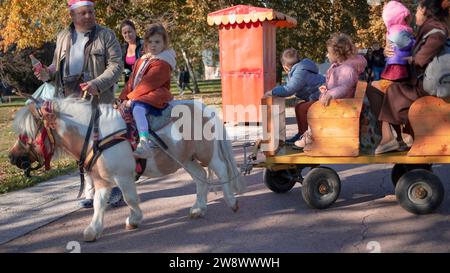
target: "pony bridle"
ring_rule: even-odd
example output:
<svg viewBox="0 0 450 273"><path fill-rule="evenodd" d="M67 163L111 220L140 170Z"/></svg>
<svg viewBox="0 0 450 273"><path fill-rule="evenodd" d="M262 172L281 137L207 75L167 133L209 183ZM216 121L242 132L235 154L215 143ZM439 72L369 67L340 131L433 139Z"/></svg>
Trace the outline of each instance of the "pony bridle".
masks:
<svg viewBox="0 0 450 273"><path fill-rule="evenodd" d="M32 139L25 135L20 135L18 141L17 140L18 145L35 159L37 160L38 164L37 166L33 167L31 166L34 161L31 160L30 157L22 157L20 161L20 165L17 161L13 164L17 165L20 168L26 171L30 170L31 171L37 170L41 168L44 164L44 158L36 151L35 146Z"/></svg>
<svg viewBox="0 0 450 273"><path fill-rule="evenodd" d="M44 101L40 107L35 106L39 106L39 102L35 100L27 106L38 126L36 135L31 138L25 135L20 135L18 142L20 146L26 150L37 159L39 165L30 169L32 170L36 170L44 166L46 170L50 170L50 162L55 150L55 141L53 131L56 127L56 115L54 111L53 101ZM40 150L36 150L38 146ZM45 144L49 142L49 145Z"/></svg>

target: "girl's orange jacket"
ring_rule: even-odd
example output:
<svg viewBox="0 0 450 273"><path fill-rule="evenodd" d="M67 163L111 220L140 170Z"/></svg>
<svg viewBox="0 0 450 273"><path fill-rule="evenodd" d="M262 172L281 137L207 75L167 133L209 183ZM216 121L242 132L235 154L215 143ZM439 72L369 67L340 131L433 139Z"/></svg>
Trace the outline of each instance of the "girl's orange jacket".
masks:
<svg viewBox="0 0 450 273"><path fill-rule="evenodd" d="M145 70L141 80L137 85L134 90L131 90L133 81L134 82L138 68L144 60L141 57L135 64L132 75L123 90L119 97L122 100L134 100L143 102L149 104L154 107L160 109L165 108L169 101L173 100L173 96L170 91L171 67L166 61L159 59L152 59Z"/></svg>

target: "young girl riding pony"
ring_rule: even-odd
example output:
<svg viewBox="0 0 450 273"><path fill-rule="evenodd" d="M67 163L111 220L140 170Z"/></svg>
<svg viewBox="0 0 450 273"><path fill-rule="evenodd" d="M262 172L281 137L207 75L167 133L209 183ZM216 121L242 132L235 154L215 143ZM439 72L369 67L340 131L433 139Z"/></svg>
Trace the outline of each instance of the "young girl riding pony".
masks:
<svg viewBox="0 0 450 273"><path fill-rule="evenodd" d="M149 138L149 127L147 115L160 116L163 110L167 107L169 102L174 99L170 91L171 72L176 68L175 52L168 48L169 42L168 35L164 27L159 24L151 24L147 30L144 37L144 49L146 54L136 61L133 69L133 73L127 84L119 97L131 110L137 125L140 140L134 154L139 157L144 157L149 153L151 149L158 147Z"/></svg>

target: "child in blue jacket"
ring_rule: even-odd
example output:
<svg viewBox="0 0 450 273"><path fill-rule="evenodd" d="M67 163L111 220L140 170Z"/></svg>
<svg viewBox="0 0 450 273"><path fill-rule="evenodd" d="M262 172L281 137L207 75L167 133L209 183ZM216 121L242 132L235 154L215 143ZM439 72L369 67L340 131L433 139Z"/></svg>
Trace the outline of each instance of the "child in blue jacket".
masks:
<svg viewBox="0 0 450 273"><path fill-rule="evenodd" d="M290 48L284 51L281 57L281 63L284 70L288 73L285 85L281 85L274 88L271 92L271 96L286 97L294 95L302 101L297 104L295 108L296 116L299 132L291 138L285 141L288 143L293 143L300 138L307 129L307 124L303 124L300 120L299 116L301 111L304 111L302 104L306 102L319 100L318 99L320 95L319 87L325 83L325 77L319 73L319 70L317 66L312 60L305 58L300 60L296 49Z"/></svg>

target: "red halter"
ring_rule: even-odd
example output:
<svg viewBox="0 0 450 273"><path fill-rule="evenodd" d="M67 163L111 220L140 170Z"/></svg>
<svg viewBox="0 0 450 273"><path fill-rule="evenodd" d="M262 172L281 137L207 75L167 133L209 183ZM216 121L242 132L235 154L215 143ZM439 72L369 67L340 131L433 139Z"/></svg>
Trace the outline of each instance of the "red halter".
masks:
<svg viewBox="0 0 450 273"><path fill-rule="evenodd" d="M32 114L36 120L40 123L37 135L32 139L25 135L19 135L19 141L23 144L30 144L30 152L31 152L40 157L43 158L45 169L48 170L51 168L50 163L52 158L54 154L54 150L55 144L53 135L51 129L56 129L56 116L53 110L53 103L50 101L45 101L39 110L35 108L35 106L33 103L28 106ZM45 144L49 142L49 145ZM35 149L36 146L39 149Z"/></svg>

